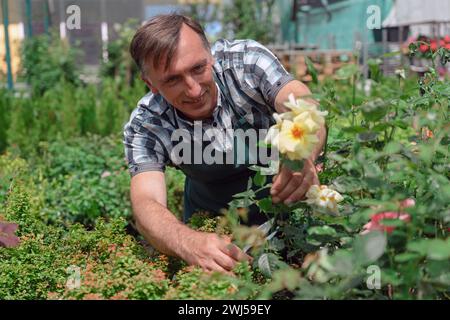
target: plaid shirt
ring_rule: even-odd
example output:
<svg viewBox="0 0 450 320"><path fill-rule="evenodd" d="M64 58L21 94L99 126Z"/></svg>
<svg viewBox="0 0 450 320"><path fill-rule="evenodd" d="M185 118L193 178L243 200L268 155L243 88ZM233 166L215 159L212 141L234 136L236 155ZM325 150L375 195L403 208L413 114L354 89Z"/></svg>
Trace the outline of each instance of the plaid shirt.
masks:
<svg viewBox="0 0 450 320"><path fill-rule="evenodd" d="M227 87L231 99L238 110L255 129L268 129L273 122L272 114L275 110L275 99L282 86L294 79L284 68L278 60L267 48L253 40L239 40L233 41L219 40L212 47L212 53L216 61L213 68L217 76ZM147 171L164 171L166 165L173 165L170 157L172 148L178 141L171 142L172 132L177 129L186 129L193 135L193 123L184 117L159 94L149 92L138 103L137 107L132 113L129 121L124 128L124 139L125 153L131 176ZM203 130L213 127L220 130L232 129L237 116L224 97L224 93L219 90L217 105L210 120L202 120L202 126Z"/></svg>

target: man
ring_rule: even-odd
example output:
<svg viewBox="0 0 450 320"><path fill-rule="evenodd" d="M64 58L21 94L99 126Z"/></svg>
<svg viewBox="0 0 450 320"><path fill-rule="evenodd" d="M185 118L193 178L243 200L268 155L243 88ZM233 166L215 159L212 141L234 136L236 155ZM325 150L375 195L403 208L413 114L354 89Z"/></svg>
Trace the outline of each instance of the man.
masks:
<svg viewBox="0 0 450 320"><path fill-rule="evenodd" d="M193 265L197 265L208 271L230 272L238 261L252 259L225 237L220 237L215 234L194 231L181 222L167 208L166 189L164 175L164 166L173 164L174 142L171 135L179 128L193 134L195 121L202 121L202 126L224 130L243 122L255 128L268 128L273 122L272 113L286 111L284 104L291 92L297 97L311 94L308 88L288 74L273 54L260 44L252 40L230 42L223 40L219 41L211 48L201 27L194 21L182 15L171 14L158 16L149 21L137 31L130 45L130 52L141 71L141 77L151 91L140 100L124 130L124 144L131 175L131 199L134 215L139 232L160 252L178 257ZM246 189L251 172L247 167L224 164L209 165L182 164L177 166L187 175L185 190L185 221L196 210L206 210L214 212L225 207L231 196ZM310 159L306 161L302 172L293 172L283 167L275 178L270 191L274 202L292 203L302 199L310 186L318 183L314 162L322 149L325 138L325 127L319 133L320 144Z"/></svg>

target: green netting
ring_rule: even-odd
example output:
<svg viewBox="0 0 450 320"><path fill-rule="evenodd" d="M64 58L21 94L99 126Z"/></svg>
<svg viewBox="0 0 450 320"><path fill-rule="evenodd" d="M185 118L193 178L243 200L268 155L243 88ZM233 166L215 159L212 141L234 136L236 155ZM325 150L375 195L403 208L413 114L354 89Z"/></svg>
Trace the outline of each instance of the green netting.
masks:
<svg viewBox="0 0 450 320"><path fill-rule="evenodd" d="M381 22L386 18L393 4L393 0L344 0L329 5L328 8L331 15L331 20L327 21L327 14L325 10L321 8L312 9L308 14L302 13L298 13L297 26L290 19L292 12L292 0L278 0L279 9L283 17L282 21L283 41L288 42L295 42L305 44L316 45L321 49L338 49L349 50L353 49L354 42L357 37L362 41L367 35L367 41L369 44L374 42L373 32L367 28L367 20L369 16L366 9L371 5L376 5L380 7L381 11Z"/></svg>

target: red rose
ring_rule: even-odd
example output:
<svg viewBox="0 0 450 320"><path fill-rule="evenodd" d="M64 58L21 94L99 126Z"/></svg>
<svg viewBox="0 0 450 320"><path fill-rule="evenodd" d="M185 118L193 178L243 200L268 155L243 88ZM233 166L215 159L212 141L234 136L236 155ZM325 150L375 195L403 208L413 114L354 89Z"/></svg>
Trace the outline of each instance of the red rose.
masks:
<svg viewBox="0 0 450 320"><path fill-rule="evenodd" d="M446 43L450 43L450 35L446 35L444 38L444 40Z"/></svg>
<svg viewBox="0 0 450 320"><path fill-rule="evenodd" d="M425 53L429 50L429 46L426 44L421 44L419 50L421 51L419 52Z"/></svg>
<svg viewBox="0 0 450 320"><path fill-rule="evenodd" d="M430 48L432 52L436 52L438 49L438 44L436 42L432 42L431 41Z"/></svg>

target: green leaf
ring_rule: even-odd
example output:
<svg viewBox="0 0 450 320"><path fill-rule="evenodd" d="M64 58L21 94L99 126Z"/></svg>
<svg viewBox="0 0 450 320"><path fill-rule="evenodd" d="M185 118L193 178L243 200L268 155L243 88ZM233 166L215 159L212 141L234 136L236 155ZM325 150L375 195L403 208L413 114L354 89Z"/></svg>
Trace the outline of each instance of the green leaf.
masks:
<svg viewBox="0 0 450 320"><path fill-rule="evenodd" d="M435 153L435 149L434 146L425 144L423 144L419 146L419 155L422 161L429 163L431 162L433 158Z"/></svg>
<svg viewBox="0 0 450 320"><path fill-rule="evenodd" d="M263 253L258 260L258 266L260 270L267 278L271 278L272 276L272 271L269 260L269 256L267 253Z"/></svg>
<svg viewBox="0 0 450 320"><path fill-rule="evenodd" d="M318 84L318 80L317 71L309 57L305 56L305 60L308 72L312 77L313 82L314 84Z"/></svg>
<svg viewBox="0 0 450 320"><path fill-rule="evenodd" d="M328 226L320 226L316 227L313 227L309 228L307 232L308 232L309 235L314 235L329 236L334 237L338 235L335 229Z"/></svg>
<svg viewBox="0 0 450 320"><path fill-rule="evenodd" d="M354 246L356 261L360 264L364 265L373 262L377 260L384 254L387 244L387 240L386 236L384 232L372 231L370 233L356 237Z"/></svg>
<svg viewBox="0 0 450 320"><path fill-rule="evenodd" d="M434 278L439 281L445 283L449 288L450 284L450 261L446 259L447 260L433 260L429 259L431 260L426 261L426 265L427 273L430 277Z"/></svg>
<svg viewBox="0 0 450 320"><path fill-rule="evenodd" d="M345 127L341 129L344 132L352 134L362 133L367 131L367 129L366 127L358 126L353 126L349 127Z"/></svg>
<svg viewBox="0 0 450 320"><path fill-rule="evenodd" d="M257 147L262 148L271 148L271 144L268 144L263 140L260 141L258 141L257 146Z"/></svg>
<svg viewBox="0 0 450 320"><path fill-rule="evenodd" d="M370 69L371 78L375 80L375 81L379 81L382 75L380 65L381 65L383 61L380 59L369 59L368 61L368 65Z"/></svg>
<svg viewBox="0 0 450 320"><path fill-rule="evenodd" d="M443 240L439 239L423 239L418 241L410 242L407 246L408 250L415 252L417 252L423 256L427 256L429 259L436 260L443 260L450 259L450 239Z"/></svg>
<svg viewBox="0 0 450 320"><path fill-rule="evenodd" d="M388 227L400 227L404 225L405 223L405 222L399 219L383 219L382 221L382 225Z"/></svg>
<svg viewBox="0 0 450 320"><path fill-rule="evenodd" d="M364 187L364 183L359 179L354 177L348 176L340 176L335 179L332 184L333 186L336 190L337 191L341 193L350 193L355 192L360 190Z"/></svg>
<svg viewBox="0 0 450 320"><path fill-rule="evenodd" d="M285 158L283 158L282 163L282 165L284 165L292 171L295 172L299 172L303 169L304 163L304 161L302 160L292 160Z"/></svg>
<svg viewBox="0 0 450 320"><path fill-rule="evenodd" d="M404 253L396 255L394 259L395 261L400 263L407 262L413 260L415 260L421 257L420 254L415 253L411 253L407 252L408 253ZM384 225L384 222L383 223Z"/></svg>
<svg viewBox="0 0 450 320"><path fill-rule="evenodd" d="M399 153L403 148L403 146L401 143L394 141L392 141L387 144L384 149L384 153L390 155Z"/></svg>
<svg viewBox="0 0 450 320"><path fill-rule="evenodd" d="M311 238L313 237L307 237L306 239L307 243L314 246L319 247L324 244L322 243L324 242Z"/></svg>
<svg viewBox="0 0 450 320"><path fill-rule="evenodd" d="M395 119L397 120L391 121L390 120L389 124L394 127L397 127L404 130L405 129L409 128L409 123L405 121L400 119Z"/></svg>
<svg viewBox="0 0 450 320"><path fill-rule="evenodd" d="M383 283L387 284L387 283L391 284L395 286L397 285L401 285L403 283L403 279L402 274L390 269L384 269L384 268L380 271L382 272L381 277Z"/></svg>
<svg viewBox="0 0 450 320"><path fill-rule="evenodd" d="M272 202L273 201L269 198L265 198L260 200L257 202L258 207L260 208L262 212L266 213L270 213L274 212L274 208Z"/></svg>
<svg viewBox="0 0 450 320"><path fill-rule="evenodd" d="M336 72L337 77L343 80L345 80L349 79L358 74L359 74L360 71L358 66L354 64L348 64L343 67Z"/></svg>
<svg viewBox="0 0 450 320"><path fill-rule="evenodd" d="M275 254L271 253L263 253L259 258L257 262L258 267L263 274L265 276L268 278L272 278L273 274L275 270L280 268L287 267L287 264L281 261L280 260Z"/></svg>
<svg viewBox="0 0 450 320"><path fill-rule="evenodd" d="M381 99L375 99L377 100L370 101L362 105L361 108L364 118L368 121L377 121L384 117L389 110L388 105L386 101Z"/></svg>
<svg viewBox="0 0 450 320"><path fill-rule="evenodd" d="M287 289L291 291L295 290L297 288L301 278L300 272L292 268L287 268L289 269L277 270L273 275L273 279L269 286L271 292L277 292L283 289Z"/></svg>
<svg viewBox="0 0 450 320"><path fill-rule="evenodd" d="M353 273L354 269L353 257L352 253L347 250L339 249L341 250L337 250L330 258L330 261L333 266L333 271L341 275L345 276L349 276Z"/></svg>
<svg viewBox="0 0 450 320"><path fill-rule="evenodd" d="M374 191L378 189L383 188L383 186L386 186L386 182L384 179L376 177L366 177L365 176L364 181L367 186L369 190L374 190Z"/></svg>
<svg viewBox="0 0 450 320"><path fill-rule="evenodd" d="M369 142L377 140L378 136L378 133L370 131L366 131L368 132L360 133L357 136L357 140L360 142Z"/></svg>
<svg viewBox="0 0 450 320"><path fill-rule="evenodd" d="M392 52L386 53L381 56L384 58L390 58L398 56L402 54L401 51L396 51Z"/></svg>
<svg viewBox="0 0 450 320"><path fill-rule="evenodd" d="M253 182L256 186L261 187L265 185L267 176L263 175L262 175L260 171L258 171L253 178Z"/></svg>

